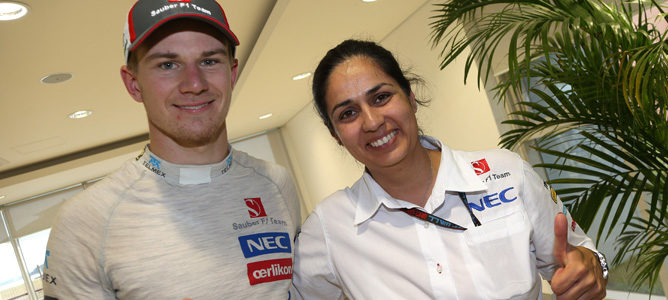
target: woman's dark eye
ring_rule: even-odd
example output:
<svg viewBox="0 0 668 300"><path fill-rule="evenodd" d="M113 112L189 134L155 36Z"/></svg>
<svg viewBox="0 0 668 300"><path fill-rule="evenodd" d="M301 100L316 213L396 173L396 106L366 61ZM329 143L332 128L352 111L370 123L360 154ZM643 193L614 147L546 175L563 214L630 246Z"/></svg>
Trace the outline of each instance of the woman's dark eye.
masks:
<svg viewBox="0 0 668 300"><path fill-rule="evenodd" d="M377 104L381 104L387 102L391 95L390 93L380 93L382 94L378 94L374 100L374 103Z"/></svg>
<svg viewBox="0 0 668 300"><path fill-rule="evenodd" d="M357 113L353 110L345 110L339 115L339 119L342 120L347 120L353 118L356 114Z"/></svg>

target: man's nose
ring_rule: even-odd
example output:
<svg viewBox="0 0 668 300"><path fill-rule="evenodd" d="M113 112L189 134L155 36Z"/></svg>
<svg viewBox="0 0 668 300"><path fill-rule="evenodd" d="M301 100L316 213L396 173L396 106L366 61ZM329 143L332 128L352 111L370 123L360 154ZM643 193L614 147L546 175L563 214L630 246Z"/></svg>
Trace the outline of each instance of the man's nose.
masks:
<svg viewBox="0 0 668 300"><path fill-rule="evenodd" d="M194 65L186 65L181 75L180 89L182 93L188 93L199 94L204 91L208 90L208 84L204 73L198 66Z"/></svg>

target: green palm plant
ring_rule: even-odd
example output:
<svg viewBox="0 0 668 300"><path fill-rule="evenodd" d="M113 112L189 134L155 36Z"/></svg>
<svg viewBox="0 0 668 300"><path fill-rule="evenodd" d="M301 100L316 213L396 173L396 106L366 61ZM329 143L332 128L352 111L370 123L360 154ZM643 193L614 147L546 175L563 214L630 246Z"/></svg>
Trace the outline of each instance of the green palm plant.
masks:
<svg viewBox="0 0 668 300"><path fill-rule="evenodd" d="M623 229L618 238L613 264L618 264L629 257L635 261L634 288L647 281L653 286L668 252L668 47L665 29L660 30L653 24L667 20L660 4L655 1L641 1L613 3L596 0L452 0L436 6L432 20L432 40L434 47L441 47L441 68L445 68L463 53L467 53L464 79L473 66L478 68L478 86L489 83L495 55L507 55L508 67L507 79L494 84L493 90L500 102L512 97L519 100L506 123L513 128L503 134L500 145L507 148L516 148L530 140L533 149L556 159L535 166L562 173L559 177L550 181L583 229L588 230L594 221L594 217L601 209L603 217L598 224L597 242L608 238L615 224L623 222ZM660 19L647 18L647 9L659 10ZM535 102L522 97L523 93L531 94Z"/></svg>

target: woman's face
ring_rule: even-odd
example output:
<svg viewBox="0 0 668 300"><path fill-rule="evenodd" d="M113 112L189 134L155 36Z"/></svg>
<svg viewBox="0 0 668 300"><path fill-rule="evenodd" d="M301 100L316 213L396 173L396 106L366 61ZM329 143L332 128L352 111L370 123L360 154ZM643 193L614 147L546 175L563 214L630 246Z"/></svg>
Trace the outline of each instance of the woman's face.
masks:
<svg viewBox="0 0 668 300"><path fill-rule="evenodd" d="M348 59L334 68L329 78L325 98L327 106L327 112L331 120L335 131L334 136L353 156L371 170L394 166L400 163L419 146L418 129L415 113L415 100L413 94L407 95L393 78L383 72L372 59L362 56L356 56Z"/></svg>

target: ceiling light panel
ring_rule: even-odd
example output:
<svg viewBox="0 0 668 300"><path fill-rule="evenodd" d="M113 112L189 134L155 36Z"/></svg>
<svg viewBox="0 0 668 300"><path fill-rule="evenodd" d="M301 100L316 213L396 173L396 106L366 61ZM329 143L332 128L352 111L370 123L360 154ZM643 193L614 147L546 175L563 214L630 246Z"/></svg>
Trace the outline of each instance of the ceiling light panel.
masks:
<svg viewBox="0 0 668 300"><path fill-rule="evenodd" d="M74 76L70 73L59 73L55 74L52 74L41 78L41 82L45 84L54 84L64 82L71 79Z"/></svg>
<svg viewBox="0 0 668 300"><path fill-rule="evenodd" d="M292 77L294 78L291 79L296 80L300 80L308 77L312 75L311 74L310 72L306 72L306 73L299 74Z"/></svg>
<svg viewBox="0 0 668 300"><path fill-rule="evenodd" d="M70 114L70 115L67 116L71 119L79 119L87 117L91 115L92 115L93 112L89 110L81 110Z"/></svg>
<svg viewBox="0 0 668 300"><path fill-rule="evenodd" d="M28 6L25 4L17 2L0 1L0 21L6 21L18 19L24 16L28 13Z"/></svg>

